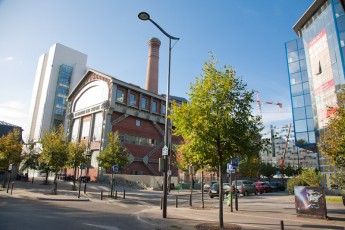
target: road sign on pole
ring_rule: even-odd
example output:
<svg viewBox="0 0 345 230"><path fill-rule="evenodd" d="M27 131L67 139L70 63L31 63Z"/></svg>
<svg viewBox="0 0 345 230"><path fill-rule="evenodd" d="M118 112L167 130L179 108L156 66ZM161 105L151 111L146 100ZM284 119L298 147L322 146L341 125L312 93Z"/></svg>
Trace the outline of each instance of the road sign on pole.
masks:
<svg viewBox="0 0 345 230"><path fill-rule="evenodd" d="M162 155L164 156L168 156L168 147L165 145L162 150Z"/></svg>
<svg viewBox="0 0 345 230"><path fill-rule="evenodd" d="M118 172L118 165L114 165L113 168L113 172Z"/></svg>
<svg viewBox="0 0 345 230"><path fill-rule="evenodd" d="M235 171L235 170L232 165L233 164L228 163L227 166L227 172L230 173L234 173Z"/></svg>

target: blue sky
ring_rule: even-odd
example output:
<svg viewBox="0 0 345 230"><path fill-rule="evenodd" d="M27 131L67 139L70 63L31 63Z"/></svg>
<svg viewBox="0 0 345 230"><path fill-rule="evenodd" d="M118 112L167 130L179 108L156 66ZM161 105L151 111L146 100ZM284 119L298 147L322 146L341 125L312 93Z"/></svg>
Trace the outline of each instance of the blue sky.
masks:
<svg viewBox="0 0 345 230"><path fill-rule="evenodd" d="M209 60L209 51L215 55L220 67L227 65L233 66L248 85L248 89L258 90L262 101L281 102L284 106L280 109L273 105L262 105L263 120L266 126L290 124L292 120L284 43L297 37L292 28L293 26L313 2L313 0L201 0L168 0L164 1L152 0L93 0L0 0L0 74L1 78L0 97L0 120L27 128L31 95L39 56L47 51L55 43L60 43L88 55L88 66L122 80L145 88L145 82L148 48L147 42L152 37L158 37L162 43L160 50L159 93L166 93L166 86L168 55L168 40L150 21L140 21L137 16L140 11L147 11L153 20L173 36L181 38L172 49L171 84L171 94L184 97L189 90L190 84L195 82L195 78L201 75L204 62ZM253 112L257 113L256 103Z"/></svg>

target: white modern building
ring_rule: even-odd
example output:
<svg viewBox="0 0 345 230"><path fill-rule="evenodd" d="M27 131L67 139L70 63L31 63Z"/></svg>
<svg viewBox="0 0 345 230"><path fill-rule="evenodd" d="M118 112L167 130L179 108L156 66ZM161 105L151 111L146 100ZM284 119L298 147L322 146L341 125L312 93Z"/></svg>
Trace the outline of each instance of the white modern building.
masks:
<svg viewBox="0 0 345 230"><path fill-rule="evenodd" d="M70 92L76 85L84 75L86 73L87 55L58 43L56 43L49 49L48 53L42 54L39 59L37 68L31 101L29 117L29 141L34 141L39 140L43 132L49 130L54 127L64 124L66 115L67 97Z"/></svg>
<svg viewBox="0 0 345 230"><path fill-rule="evenodd" d="M317 167L317 155L315 152L296 146L294 134L294 129L293 125L287 125L280 127L270 126L270 130L262 134L262 139L268 139L270 142L270 144L266 145L266 148L260 152L261 159L263 163L268 163L278 167L280 166L282 159L284 155L284 167L289 165L294 168Z"/></svg>

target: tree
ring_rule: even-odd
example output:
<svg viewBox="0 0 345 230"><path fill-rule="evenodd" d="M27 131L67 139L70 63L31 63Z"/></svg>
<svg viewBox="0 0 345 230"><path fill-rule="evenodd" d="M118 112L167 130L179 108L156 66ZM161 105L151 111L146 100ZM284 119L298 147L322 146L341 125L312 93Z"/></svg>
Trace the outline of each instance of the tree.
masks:
<svg viewBox="0 0 345 230"><path fill-rule="evenodd" d="M260 165L261 167L260 157L258 156L250 156L245 159L241 160L239 168L239 171L242 176L251 178L255 178L260 176Z"/></svg>
<svg viewBox="0 0 345 230"><path fill-rule="evenodd" d="M120 142L118 132L116 131L115 133L111 132L108 133L108 142L106 148L101 152L97 158L99 162L99 166L106 169L110 169L115 165L119 166L118 167L119 171L122 171L128 163L129 159L128 153L124 147L122 147ZM111 190L111 195L113 192L113 170L111 170L112 171Z"/></svg>
<svg viewBox="0 0 345 230"><path fill-rule="evenodd" d="M37 170L39 167L39 160L38 160L40 155L36 150L35 145L37 144L34 142L29 142L26 146L25 150L24 151L22 166L21 170L26 170L30 169Z"/></svg>
<svg viewBox="0 0 345 230"><path fill-rule="evenodd" d="M45 132L41 139L42 151L39 158L39 162L44 164L48 170L55 173L54 180L53 194L57 195L57 174L66 164L68 158L67 147L67 143L64 136L63 131L63 126L58 127L60 128Z"/></svg>
<svg viewBox="0 0 345 230"><path fill-rule="evenodd" d="M305 168L301 171L301 175L300 176L303 181L309 186L319 186L321 181L322 177L321 173L316 170L318 169L312 168Z"/></svg>
<svg viewBox="0 0 345 230"><path fill-rule="evenodd" d="M331 178L331 183L336 184L340 187L344 188L345 186L344 181L342 177L344 175L345 167L345 93L338 94L338 106L335 112L328 122L327 127L321 133L321 140L319 143L319 147L322 153L326 155L331 161L333 165L337 166L337 171ZM343 184L339 184L339 182L343 182ZM333 107L328 109L333 110Z"/></svg>
<svg viewBox="0 0 345 230"><path fill-rule="evenodd" d="M194 158L206 160L211 167L217 167L219 171L220 184L219 205L219 227L224 228L223 217L223 210L222 193L223 181L222 176L227 164L225 163L230 162L232 156L243 155L251 155L255 151L259 149L259 143L258 139L261 128L260 118L252 116L251 112L252 108L251 105L254 91L246 91L246 85L241 78L237 76L235 70L229 66L225 66L224 69L217 69L215 59L213 57L210 61L205 63L201 79L197 78L195 84L191 84L189 96L191 102L180 105L174 104L172 108L171 118L175 127L175 134L182 136L188 145L193 148Z"/></svg>
<svg viewBox="0 0 345 230"><path fill-rule="evenodd" d="M261 175L267 177L269 180L269 182L271 178L276 174L277 168L272 165L268 163L263 163L260 165L260 169Z"/></svg>
<svg viewBox="0 0 345 230"><path fill-rule="evenodd" d="M67 167L70 167L74 169L73 185L73 189L77 188L76 187L76 174L78 166L82 165L87 163L87 158L85 154L86 150L86 145L82 142L69 142L68 145L68 156L66 164Z"/></svg>
<svg viewBox="0 0 345 230"><path fill-rule="evenodd" d="M10 132L6 135L2 136L0 139L0 168L6 169L6 173L11 163L14 166L18 166L22 159L21 155L23 144L22 145L22 140L20 138L20 129L15 128ZM3 181L3 182L2 186L5 187L5 182L6 184L5 178L7 178L7 174Z"/></svg>

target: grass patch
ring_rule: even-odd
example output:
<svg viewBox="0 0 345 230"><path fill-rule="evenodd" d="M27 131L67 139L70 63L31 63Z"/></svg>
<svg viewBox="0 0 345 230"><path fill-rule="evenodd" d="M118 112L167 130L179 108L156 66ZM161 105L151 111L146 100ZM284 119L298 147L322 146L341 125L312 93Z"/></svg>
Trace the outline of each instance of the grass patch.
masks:
<svg viewBox="0 0 345 230"><path fill-rule="evenodd" d="M342 202L342 197L340 196L326 196L326 201L338 202Z"/></svg>

